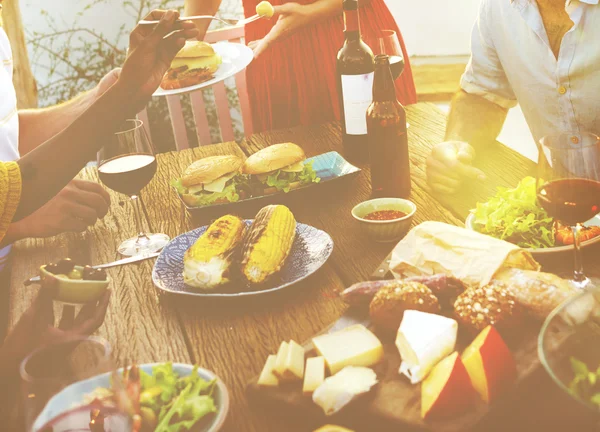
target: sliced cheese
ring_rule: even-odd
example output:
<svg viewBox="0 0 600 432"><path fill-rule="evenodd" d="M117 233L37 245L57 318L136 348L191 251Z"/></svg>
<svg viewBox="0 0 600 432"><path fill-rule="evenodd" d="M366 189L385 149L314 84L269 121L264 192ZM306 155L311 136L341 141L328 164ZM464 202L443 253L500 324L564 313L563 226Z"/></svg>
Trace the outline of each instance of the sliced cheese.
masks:
<svg viewBox="0 0 600 432"><path fill-rule="evenodd" d="M233 173L228 174L217 179L210 183L204 184L204 190L211 192L215 192L219 193L223 191L225 187L227 182L237 175L234 171Z"/></svg>
<svg viewBox="0 0 600 432"><path fill-rule="evenodd" d="M301 161L294 164L281 168L281 171L286 172L302 172L304 168L304 161Z"/></svg>
<svg viewBox="0 0 600 432"><path fill-rule="evenodd" d="M277 387L279 383L278 378L274 375L273 370L274 370L277 356L275 355L269 355L261 373L258 381L258 385L265 387Z"/></svg>
<svg viewBox="0 0 600 432"><path fill-rule="evenodd" d="M277 353L276 358L275 369L274 367L273 372L280 380L283 377L285 369L285 365L287 357L288 347L289 347L288 343L284 341L281 344Z"/></svg>
<svg viewBox="0 0 600 432"><path fill-rule="evenodd" d="M369 392L372 387L377 383L377 376L373 370L365 367L359 367L347 366L335 375L328 378L313 392L313 401L322 408L326 415L332 415L339 411L354 399L360 395Z"/></svg>
<svg viewBox="0 0 600 432"><path fill-rule="evenodd" d="M193 194L201 192L204 190L202 184L198 185L188 187L188 190L190 194Z"/></svg>
<svg viewBox="0 0 600 432"><path fill-rule="evenodd" d="M396 337L396 345L402 357L402 361L399 372L409 378L411 383L415 384L423 380L437 363L453 352L456 344L458 324L455 320L443 316L412 310L406 310Z"/></svg>
<svg viewBox="0 0 600 432"><path fill-rule="evenodd" d="M346 366L371 366L379 362L383 358L384 352L382 344L375 335L362 325L357 324L340 331L315 337L312 341L319 355L323 356L331 374L334 375Z"/></svg>
<svg viewBox="0 0 600 432"><path fill-rule="evenodd" d="M304 371L305 357L304 348L297 343L295 341L291 340L288 345L287 355L285 364L284 375L286 379L293 380L302 380L304 376Z"/></svg>
<svg viewBox="0 0 600 432"><path fill-rule="evenodd" d="M188 58L174 58L171 64L171 68L175 69L183 66L187 66L189 70L207 68L216 70L217 66L222 63L222 58L217 53L213 56L208 56Z"/></svg>
<svg viewBox="0 0 600 432"><path fill-rule="evenodd" d="M307 359L305 371L304 376L303 389L303 393L307 395L312 394L323 382L325 378L325 361L324 357L320 356Z"/></svg>

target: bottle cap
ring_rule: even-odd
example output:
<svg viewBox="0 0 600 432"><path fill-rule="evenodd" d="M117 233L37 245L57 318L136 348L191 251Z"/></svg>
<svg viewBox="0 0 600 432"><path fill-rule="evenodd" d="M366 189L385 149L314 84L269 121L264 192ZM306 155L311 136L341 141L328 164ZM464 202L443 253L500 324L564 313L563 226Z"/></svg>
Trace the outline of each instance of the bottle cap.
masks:
<svg viewBox="0 0 600 432"><path fill-rule="evenodd" d="M358 10L358 0L343 0L342 6L343 4L343 10Z"/></svg>
<svg viewBox="0 0 600 432"><path fill-rule="evenodd" d="M390 65L389 56L384 54L379 54L381 55L376 55L375 60L375 64L378 65Z"/></svg>

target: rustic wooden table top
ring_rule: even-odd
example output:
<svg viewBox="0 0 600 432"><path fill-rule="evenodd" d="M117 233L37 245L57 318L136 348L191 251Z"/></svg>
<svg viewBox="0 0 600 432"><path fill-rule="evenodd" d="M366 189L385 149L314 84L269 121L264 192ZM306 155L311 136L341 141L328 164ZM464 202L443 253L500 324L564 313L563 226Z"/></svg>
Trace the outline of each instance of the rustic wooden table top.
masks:
<svg viewBox="0 0 600 432"><path fill-rule="evenodd" d="M290 207L299 221L327 231L336 244L330 261L316 274L286 292L251 301L219 302L183 302L159 296L151 281L152 261L111 269L113 295L105 323L98 333L111 343L116 361L121 365L128 361L145 362L167 361L197 363L219 375L229 388L232 402L226 430L235 432L308 431L308 426L288 421L274 412L264 413L251 408L244 392L249 379L259 373L268 354L276 352L281 340L305 341L336 320L346 308L336 293L350 284L368 279L394 246L373 243L359 234L350 213L352 206L370 197L370 171L365 165L361 174L349 181L314 189L314 193L299 192L293 199L284 198L284 203ZM418 207L413 224L434 220L460 225L476 202L487 199L497 187L514 185L525 175L534 173L535 164L496 142L478 157L477 164L488 176L486 181L472 183L457 197L444 197L433 194L426 185L425 160L431 147L442 140L446 116L433 105L422 103L407 107L413 188L411 198ZM308 157L332 150L342 152L340 127L335 123L256 134L238 145L232 142L158 155L158 173L142 194L145 204L145 222L152 231L165 233L173 237L209 222L220 214L210 214L198 219L189 217L169 184L193 161L205 156L230 153L247 156L270 144L291 141L303 146ZM133 235L135 230L132 208L129 204L119 205L124 197L110 191L113 201L110 213L84 234L62 235L51 239L22 241L15 246L13 254L9 327L14 325L36 294L36 289L23 287L23 281L36 273L40 265L69 256L83 263L103 263L117 259L116 249L121 240ZM549 270L570 271L570 256L546 262ZM587 250L588 271L598 269L598 249ZM252 218L258 209L252 205L239 208L240 216ZM96 169L88 168L81 173L85 179L97 180Z"/></svg>

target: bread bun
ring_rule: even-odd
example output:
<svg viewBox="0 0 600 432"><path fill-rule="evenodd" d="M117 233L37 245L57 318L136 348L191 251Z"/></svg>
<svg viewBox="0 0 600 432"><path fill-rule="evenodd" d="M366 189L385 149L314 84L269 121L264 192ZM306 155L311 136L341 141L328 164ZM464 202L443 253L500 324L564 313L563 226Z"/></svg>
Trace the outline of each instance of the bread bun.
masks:
<svg viewBox="0 0 600 432"><path fill-rule="evenodd" d="M198 207L197 202L198 198L196 195L190 194L182 194L181 197L185 204L189 207ZM214 201L211 205L220 204L222 204L230 202L227 198L223 197Z"/></svg>
<svg viewBox="0 0 600 432"><path fill-rule="evenodd" d="M243 173L248 174L263 174L277 170L304 160L306 159L303 149L297 145L292 143L284 143L270 146L263 149L250 156L245 162L242 168Z"/></svg>
<svg viewBox="0 0 600 432"><path fill-rule="evenodd" d="M211 182L225 175L239 170L243 163L239 157L234 155L224 155L220 156L213 156L204 158L194 162L186 169L182 177L182 185L188 187Z"/></svg>
<svg viewBox="0 0 600 432"><path fill-rule="evenodd" d="M204 57L211 56L215 54L213 47L208 43L201 41L186 41L184 47L177 53L175 58L185 58Z"/></svg>

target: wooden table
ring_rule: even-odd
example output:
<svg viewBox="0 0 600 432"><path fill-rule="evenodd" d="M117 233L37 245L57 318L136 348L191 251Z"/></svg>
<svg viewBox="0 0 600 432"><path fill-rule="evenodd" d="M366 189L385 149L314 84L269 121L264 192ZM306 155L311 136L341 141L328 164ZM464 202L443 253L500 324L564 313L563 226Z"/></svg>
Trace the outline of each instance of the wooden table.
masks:
<svg viewBox="0 0 600 432"><path fill-rule="evenodd" d="M210 303L179 301L159 296L151 281L152 261L109 270L114 282L110 309L99 335L109 340L119 365L132 360L140 363L162 361L197 363L219 375L230 389L232 403L226 430L235 432L308 431L313 424L289 420L272 412L265 413L249 407L245 392L246 382L259 372L268 354L274 353L282 340L304 341L337 319L346 307L335 294L351 284L368 278L394 246L375 244L360 235L350 213L352 207L370 196L370 176L368 167L363 167L362 173L352 180L320 188L316 194L298 193L293 200L285 199L298 220L329 232L336 244L332 257L320 271L294 289L253 301ZM478 165L488 176L486 181L472 184L457 197L435 196L426 186L425 159L433 145L443 139L445 115L431 104L417 104L407 108L413 192L410 198L419 206L413 224L435 219L460 226L476 201L488 198L498 186L513 186L524 176L533 172L534 164L506 147L495 143L478 158ZM234 153L244 157L273 143L291 141L301 145L309 157L332 150L342 151L339 124L325 124L256 134L238 145L232 142L158 155L158 173L144 192L145 208L144 221L152 231L166 233L172 237L207 223L218 214L196 219L189 216L168 184L194 160L210 155ZM63 235L47 240L30 240L21 242L14 247L9 326L13 326L35 296L37 290L23 287L22 281L36 273L37 266L68 256L86 263L108 262L117 258L116 246L135 231L131 206L117 204L124 199L111 191L113 202L110 213L86 233L79 235ZM569 271L571 259L563 257L547 265ZM258 209L251 206L240 208L241 216L252 218ZM81 174L84 178L97 180L96 170L88 168ZM599 256L596 250L585 254L589 259ZM542 373L537 379L548 381ZM530 398L527 405L534 406Z"/></svg>

